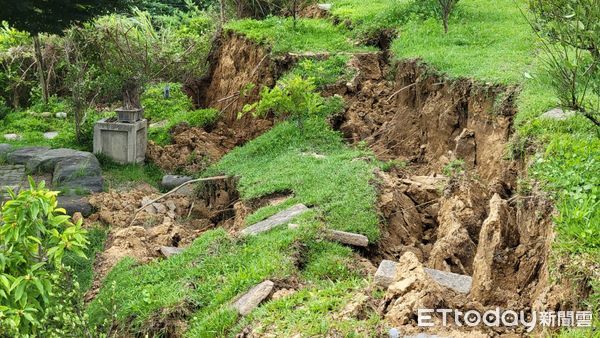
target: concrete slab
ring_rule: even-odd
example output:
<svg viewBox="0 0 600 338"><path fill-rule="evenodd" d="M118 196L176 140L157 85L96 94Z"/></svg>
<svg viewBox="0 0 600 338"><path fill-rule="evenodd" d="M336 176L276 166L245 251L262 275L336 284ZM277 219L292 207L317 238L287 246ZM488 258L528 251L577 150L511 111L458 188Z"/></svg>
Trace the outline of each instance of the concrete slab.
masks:
<svg viewBox="0 0 600 338"><path fill-rule="evenodd" d="M369 243L368 239L366 236L359 234L341 231L333 230L327 230L326 235L330 240L336 241L340 243L349 245L363 247L367 247Z"/></svg>
<svg viewBox="0 0 600 338"><path fill-rule="evenodd" d="M256 235L260 233L268 231L280 225L290 222L294 218L310 210L309 208L302 204L297 204L268 218L267 219L250 226L244 229L240 232L242 236L251 235Z"/></svg>
<svg viewBox="0 0 600 338"><path fill-rule="evenodd" d="M264 299L268 297L274 287L274 282L267 280L259 284L254 287L244 295L234 302L233 307L240 315L244 316L248 314L261 303Z"/></svg>
<svg viewBox="0 0 600 338"><path fill-rule="evenodd" d="M424 270L434 281L459 293L468 294L470 291L472 284L472 277L466 275L462 275L450 272L442 271L428 268L424 268Z"/></svg>

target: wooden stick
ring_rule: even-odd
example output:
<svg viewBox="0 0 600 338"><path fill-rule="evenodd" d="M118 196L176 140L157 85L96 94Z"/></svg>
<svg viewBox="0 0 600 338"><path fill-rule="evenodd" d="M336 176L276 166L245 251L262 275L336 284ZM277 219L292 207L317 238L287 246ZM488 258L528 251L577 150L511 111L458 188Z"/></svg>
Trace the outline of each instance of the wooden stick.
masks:
<svg viewBox="0 0 600 338"><path fill-rule="evenodd" d="M135 220L139 212L154 203L174 193L183 187L190 184L199 182L208 181L220 180L229 178L231 176L214 176L216 177L201 178L188 181L174 188L168 192L158 197L151 201L146 203L136 210L133 218L129 225L130 227Z"/></svg>

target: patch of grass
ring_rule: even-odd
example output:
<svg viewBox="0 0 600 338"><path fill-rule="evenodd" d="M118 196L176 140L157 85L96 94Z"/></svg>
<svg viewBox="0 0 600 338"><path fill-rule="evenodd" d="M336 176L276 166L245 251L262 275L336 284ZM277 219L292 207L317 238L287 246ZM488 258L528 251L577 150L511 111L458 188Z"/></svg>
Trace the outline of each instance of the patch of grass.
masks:
<svg viewBox="0 0 600 338"><path fill-rule="evenodd" d="M264 20L245 19L231 22L226 25L226 29L238 32L257 42L269 44L272 48L272 53L279 54L289 52L351 52L372 50L372 48L357 46L352 42L350 30L340 25L337 26L327 20L315 19L298 19L296 29L293 28L293 21L291 18L275 17L270 17Z"/></svg>
<svg viewBox="0 0 600 338"><path fill-rule="evenodd" d="M311 79L318 89L322 89L328 85L334 84L340 81L347 81L351 79L354 74L354 72L347 64L350 58L348 55L335 55L324 60L304 59L298 62L283 78L286 78L294 76L300 76L305 79Z"/></svg>
<svg viewBox="0 0 600 338"><path fill-rule="evenodd" d="M453 77L467 77L482 81L488 81L505 84L518 83L525 79L525 73L532 62L536 49L536 38L514 0L498 0L491 4L484 0L471 0L458 3L457 12L451 16L449 34L444 34L442 25L439 19L432 17L425 20L410 20L402 26L400 36L392 43L392 51L397 58L421 58L429 64ZM525 10L525 1L517 0Z"/></svg>
<svg viewBox="0 0 600 338"><path fill-rule="evenodd" d="M164 174L164 172L159 167L152 163L140 164L131 164L123 165L116 163L105 157L98 154L97 156L101 163L105 180L105 186L108 190L112 187L119 187L125 185L130 185L144 182L158 188Z"/></svg>
<svg viewBox="0 0 600 338"><path fill-rule="evenodd" d="M178 111L169 116L167 121L163 127L154 127L149 129L149 139L161 145L171 144L171 136L169 131L176 125L181 123L185 123L192 127L207 127L215 123L218 119L220 111L214 109L197 109L199 110L183 111Z"/></svg>
<svg viewBox="0 0 600 338"><path fill-rule="evenodd" d="M107 231L99 227L93 227L88 232L87 237L90 243L84 252L87 258L80 257L68 251L63 259L64 264L72 268L77 280L78 281L82 292L86 292L92 285L94 274L94 270L93 270L96 254L100 252L104 249L104 244L107 238Z"/></svg>
<svg viewBox="0 0 600 338"><path fill-rule="evenodd" d="M368 282L363 279L351 278L336 283L323 281L310 285L287 297L266 303L239 322L234 332L238 332L247 326L252 327L254 335L271 335L279 337L292 337L298 334L303 337L316 337L327 336L334 332L342 337L381 337L377 328L382 325L380 315L370 311L366 313L366 319L360 320L353 318L335 318L336 314L342 311L345 305L356 300L361 291L368 286Z"/></svg>
<svg viewBox="0 0 600 338"><path fill-rule="evenodd" d="M284 278L293 272L293 262L290 257L293 242L301 235L297 232L275 230L266 234L241 241L234 240L221 228L204 234L182 253L171 258L136 267L132 259L126 259L119 263L108 275L103 287L95 300L89 306L88 313L93 324L100 324L104 318L114 317L124 327L128 328L130 333L143 332L144 323L158 328L157 323L168 318L170 312L182 307L192 312L188 336L205 337L223 336L237 319L237 315L228 309L226 305L232 298L268 278ZM112 308L107 309L103 304L110 304L117 303L115 314ZM114 289L109 286L114 282Z"/></svg>
<svg viewBox="0 0 600 338"><path fill-rule="evenodd" d="M288 122L280 123L267 133L259 137L241 148L235 149L224 157L218 165L210 170L214 173L220 172L240 176L239 188L243 198L248 199L260 197L275 192L289 190L294 192L294 196L284 204L270 209L273 213L295 203L301 203L315 207L321 217L330 228L364 234L371 240L375 240L379 237L378 219L374 208L375 192L369 182L373 177L372 171L375 165L356 158L373 156L368 152L350 149L343 144L342 136L333 130L321 119L313 119L306 122L303 130L298 129L295 124ZM257 221L252 217L248 222Z"/></svg>
<svg viewBox="0 0 600 338"><path fill-rule="evenodd" d="M181 83L155 83L147 87L142 95L141 102L144 109L144 116L152 122L158 122L164 120L168 120L174 115L187 112L193 110L193 105L192 101L183 90ZM164 98L164 91L167 86L170 87L170 94L169 98Z"/></svg>

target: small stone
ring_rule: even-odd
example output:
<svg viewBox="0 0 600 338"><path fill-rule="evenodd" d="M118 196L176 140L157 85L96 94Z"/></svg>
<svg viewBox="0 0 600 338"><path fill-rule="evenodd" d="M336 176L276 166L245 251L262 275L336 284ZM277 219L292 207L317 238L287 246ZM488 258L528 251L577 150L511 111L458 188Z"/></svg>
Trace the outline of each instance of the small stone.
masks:
<svg viewBox="0 0 600 338"><path fill-rule="evenodd" d="M295 223L291 223L289 224L288 225L288 229L290 229L294 230L298 228L299 226L299 225Z"/></svg>
<svg viewBox="0 0 600 338"><path fill-rule="evenodd" d="M424 268L424 271L435 281L439 284L446 287L451 289L459 293L468 294L470 291L472 284L472 277L466 275L462 275L450 272L442 271L428 268Z"/></svg>
<svg viewBox="0 0 600 338"><path fill-rule="evenodd" d="M326 3L324 4L319 4L317 5L319 9L323 10L324 11L330 11L332 7L332 4Z"/></svg>
<svg viewBox="0 0 600 338"><path fill-rule="evenodd" d="M80 219L81 220L83 221L83 217L81 213L79 212L75 212L72 217L72 219L73 223L77 223Z"/></svg>
<svg viewBox="0 0 600 338"><path fill-rule="evenodd" d="M39 114L40 117L45 118L50 118L52 115L52 113L48 112L43 112Z"/></svg>
<svg viewBox="0 0 600 338"><path fill-rule="evenodd" d="M364 235L347 232L334 230L327 230L327 237L332 240L345 244L355 246L363 247L367 247L369 243L368 238Z"/></svg>
<svg viewBox="0 0 600 338"><path fill-rule="evenodd" d="M383 260L380 264L375 274L374 279L374 283L379 286L386 288L394 282L396 277L397 263L393 261L387 260Z"/></svg>
<svg viewBox="0 0 600 338"><path fill-rule="evenodd" d="M176 206L174 202L171 200L169 200L165 202L166 207L171 211L175 211L176 210Z"/></svg>
<svg viewBox="0 0 600 338"><path fill-rule="evenodd" d="M43 133L43 137L46 139L51 140L55 138L60 134L57 132L51 131L53 132L49 132Z"/></svg>
<svg viewBox="0 0 600 338"><path fill-rule="evenodd" d="M192 177L179 175L166 175L162 177L161 185L162 187L168 190L172 190L172 189L177 187L184 183L189 181L193 179Z"/></svg>
<svg viewBox="0 0 600 338"><path fill-rule="evenodd" d="M259 284L254 287L236 301L233 303L233 307L240 315L244 316L248 314L255 308L265 299L267 298L273 289L274 284L271 280L267 280Z"/></svg>
<svg viewBox="0 0 600 338"><path fill-rule="evenodd" d="M162 204L158 203L153 203L152 205L156 210L158 213L163 214L167 212L167 208Z"/></svg>
<svg viewBox="0 0 600 338"><path fill-rule="evenodd" d="M167 258L180 253L184 251L184 249L182 248L175 247L161 246L160 248L160 252Z"/></svg>
<svg viewBox="0 0 600 338"><path fill-rule="evenodd" d="M277 291L271 296L272 300L276 300L287 297L295 293L297 291L293 289L285 289L285 288Z"/></svg>
<svg viewBox="0 0 600 338"><path fill-rule="evenodd" d="M4 134L4 138L7 140L12 141L20 140L21 138L21 136L17 134L13 133L9 133L11 134Z"/></svg>
<svg viewBox="0 0 600 338"><path fill-rule="evenodd" d="M55 114L56 118L66 119L65 118L67 117L67 113L65 112L58 112Z"/></svg>
<svg viewBox="0 0 600 338"><path fill-rule="evenodd" d="M542 118L560 121L563 121L575 115L575 112L571 111L566 111L566 113L563 109L559 108L555 108L546 112L540 116Z"/></svg>

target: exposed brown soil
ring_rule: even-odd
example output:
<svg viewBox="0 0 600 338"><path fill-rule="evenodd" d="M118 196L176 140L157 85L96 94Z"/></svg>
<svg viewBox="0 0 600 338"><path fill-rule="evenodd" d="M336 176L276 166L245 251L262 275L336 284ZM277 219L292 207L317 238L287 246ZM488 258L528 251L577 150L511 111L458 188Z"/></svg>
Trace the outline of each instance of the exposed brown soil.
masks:
<svg viewBox="0 0 600 338"><path fill-rule="evenodd" d="M478 84L468 80L447 80L414 61L403 62L394 67L388 66L382 54L365 54L354 58L350 65L358 70L356 77L344 86L339 86L330 93L343 95L347 103L347 112L331 121L351 143L366 142L381 160L403 161L408 165L403 169L393 169L389 172L376 171L379 194L377 205L382 219L382 239L368 251L370 259L377 264L383 259L400 261L397 282L387 289L386 298L380 309L387 322L408 334L421 332L416 324L418 308L488 309L498 306L505 309L530 311L534 305L539 309L547 299L547 267L552 239L552 206L541 195L521 196L515 193L520 163L506 159L505 153L512 131L514 88ZM421 271L425 267L472 276L474 285L468 295L458 294L432 281ZM448 173L453 177L441 175L445 168L459 159L463 172ZM478 328L467 334L477 336L505 333ZM440 334L458 336L465 335L464 329L454 332L445 328Z"/></svg>
<svg viewBox="0 0 600 338"><path fill-rule="evenodd" d="M176 126L171 132L173 141L171 145L161 146L150 141L146 153L148 159L164 170L172 172L179 170L192 173L200 172L210 164L218 161L222 156L235 147L241 145L267 131L273 124L272 120L262 119L255 119L247 116L241 119L237 119L228 123L224 121L219 121L214 129L208 131L201 128L190 128L184 125Z"/></svg>
<svg viewBox="0 0 600 338"><path fill-rule="evenodd" d="M100 282L112 267L124 257L130 257L141 263L146 263L161 256L160 246L177 247L184 247L190 244L205 231L218 226L233 230L237 218L235 204L240 197L236 189L236 180L232 179L205 183L199 186L192 196L172 194L150 205L133 217L136 211L143 205L162 195L157 189L146 184L141 185L132 190L122 192L114 191L94 195L89 200L97 212L86 219L86 223L100 223L110 227L105 249L97 259L95 269L95 285L91 294L92 297Z"/></svg>

